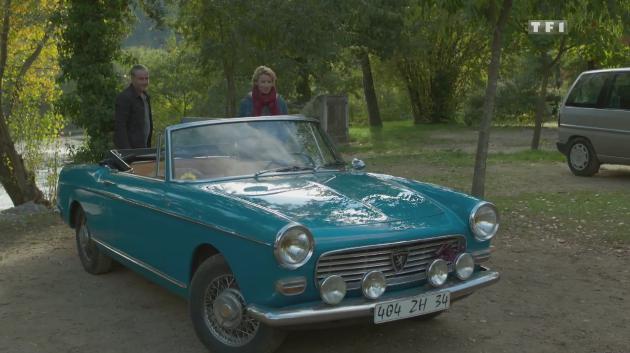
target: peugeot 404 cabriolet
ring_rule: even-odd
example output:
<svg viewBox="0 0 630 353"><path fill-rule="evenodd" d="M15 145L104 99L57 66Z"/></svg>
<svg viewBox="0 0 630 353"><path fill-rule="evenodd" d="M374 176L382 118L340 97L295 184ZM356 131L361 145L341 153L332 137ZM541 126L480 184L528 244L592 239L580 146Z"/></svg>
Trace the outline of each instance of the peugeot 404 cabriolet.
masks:
<svg viewBox="0 0 630 353"><path fill-rule="evenodd" d="M450 308L453 302L499 280L499 274L483 266L491 254L491 240L499 229L498 215L494 204L440 186L362 170L364 163L356 159L350 167L344 162L316 120L298 116L204 120L168 126L154 149L114 150L98 165L68 165L60 172L57 203L63 220L75 229L79 259L87 272L94 274L108 273L114 260L187 299L194 329L202 342L213 352L271 352L280 345L288 328L364 317L376 324L416 317L431 318Z"/></svg>

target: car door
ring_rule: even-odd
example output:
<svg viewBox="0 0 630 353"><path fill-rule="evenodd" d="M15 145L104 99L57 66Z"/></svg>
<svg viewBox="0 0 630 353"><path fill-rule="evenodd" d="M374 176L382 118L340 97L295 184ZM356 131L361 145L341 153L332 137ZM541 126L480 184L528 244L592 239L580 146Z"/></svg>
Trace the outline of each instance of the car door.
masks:
<svg viewBox="0 0 630 353"><path fill-rule="evenodd" d="M608 154L614 146L609 140L609 132L601 128L602 124L606 125L605 121L608 113L604 106L612 77L612 73L606 72L583 73L574 85L566 100L562 113L560 127L567 136L582 136L587 138L592 144L597 154Z"/></svg>
<svg viewBox="0 0 630 353"><path fill-rule="evenodd" d="M607 132L608 138L605 151L601 151L601 153L611 157L625 159L630 161L630 71L625 72L618 72L613 77L608 96L604 107L606 112L605 116L599 119L599 127Z"/></svg>

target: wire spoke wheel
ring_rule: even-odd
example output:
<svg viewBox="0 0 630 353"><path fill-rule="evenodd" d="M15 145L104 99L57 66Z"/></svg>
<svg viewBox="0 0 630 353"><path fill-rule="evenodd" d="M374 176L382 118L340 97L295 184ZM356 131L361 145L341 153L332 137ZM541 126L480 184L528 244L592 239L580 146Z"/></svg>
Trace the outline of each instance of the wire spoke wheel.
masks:
<svg viewBox="0 0 630 353"><path fill-rule="evenodd" d="M204 319L210 331L215 338L224 344L233 347L238 347L246 345L255 337L260 325L259 321L249 316L245 308L245 302L237 287L234 277L230 274L226 274L215 278L209 283L205 290L203 301L204 305ZM224 296L228 296L232 301L237 300L231 308L234 312L230 312L226 309L227 313L217 312L217 308L222 300ZM229 320L224 317L229 315L233 319Z"/></svg>
<svg viewBox="0 0 630 353"><path fill-rule="evenodd" d="M85 258L91 264L94 260L94 244L92 243L90 234L86 224L83 222L79 231L79 243L80 251L82 251Z"/></svg>

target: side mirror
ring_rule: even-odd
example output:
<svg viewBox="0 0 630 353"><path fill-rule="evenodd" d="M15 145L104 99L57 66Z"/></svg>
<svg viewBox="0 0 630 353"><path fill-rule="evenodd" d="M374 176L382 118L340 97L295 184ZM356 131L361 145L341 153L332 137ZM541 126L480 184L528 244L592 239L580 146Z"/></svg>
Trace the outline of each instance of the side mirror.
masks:
<svg viewBox="0 0 630 353"><path fill-rule="evenodd" d="M352 163L351 161L352 168L356 170L360 170L364 169L366 165L365 162L357 158L353 158Z"/></svg>

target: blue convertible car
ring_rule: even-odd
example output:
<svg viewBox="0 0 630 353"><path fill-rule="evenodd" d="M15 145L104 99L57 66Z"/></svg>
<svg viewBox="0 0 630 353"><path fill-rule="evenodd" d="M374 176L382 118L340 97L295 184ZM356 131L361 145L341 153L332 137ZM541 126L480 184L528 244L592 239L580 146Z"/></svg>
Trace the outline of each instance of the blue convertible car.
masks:
<svg viewBox="0 0 630 353"><path fill-rule="evenodd" d="M280 345L288 328L365 317L377 324L414 317L431 318L449 308L453 302L499 280L499 274L481 265L490 258L491 240L498 230L498 214L493 204L438 186L392 176L361 171L363 164L357 160L347 167L316 120L298 117L273 117L205 120L169 126L153 149L115 150L99 165L74 165L64 167L60 174L58 204L63 219L75 229L79 257L86 271L95 275L109 271L113 259L187 299L194 328L201 341L213 352L271 352Z"/></svg>

